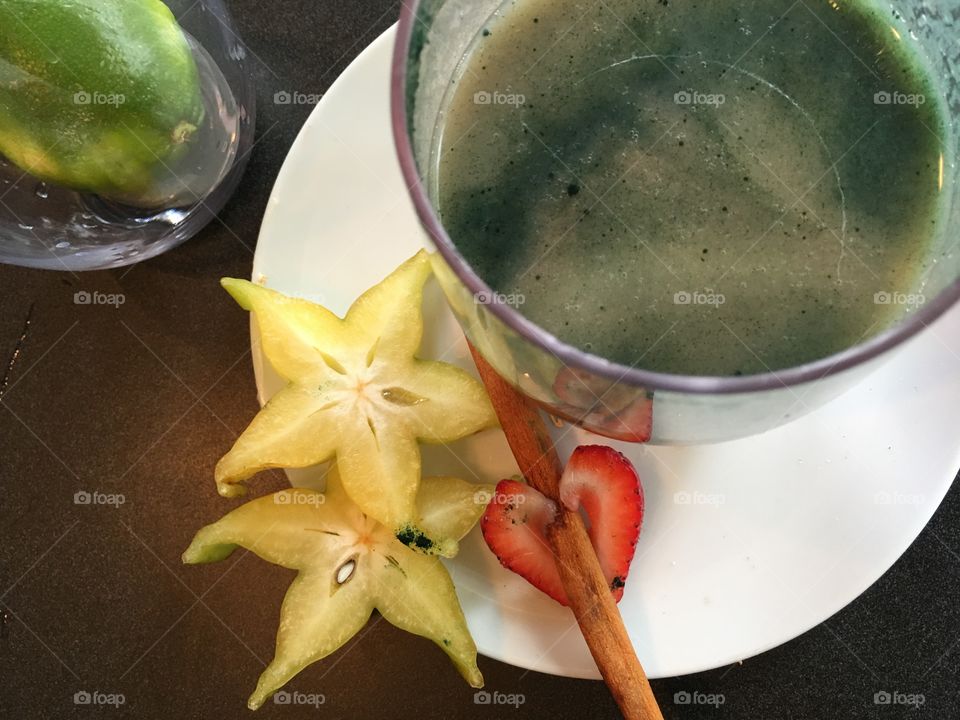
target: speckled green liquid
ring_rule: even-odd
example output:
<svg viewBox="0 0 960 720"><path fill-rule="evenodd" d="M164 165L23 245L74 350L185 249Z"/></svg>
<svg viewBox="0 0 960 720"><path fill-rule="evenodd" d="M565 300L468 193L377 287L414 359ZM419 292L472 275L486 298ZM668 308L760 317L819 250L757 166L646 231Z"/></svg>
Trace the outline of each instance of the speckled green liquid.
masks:
<svg viewBox="0 0 960 720"><path fill-rule="evenodd" d="M940 209L942 110L900 22L863 2L812 0L658 0L519 0L506 4L478 36L446 103L437 152L437 197L442 219L456 245L482 278L504 295L523 295L522 314L569 343L621 363L668 373L711 375L754 374L828 357L881 331L919 305L909 298L919 284Z"/></svg>

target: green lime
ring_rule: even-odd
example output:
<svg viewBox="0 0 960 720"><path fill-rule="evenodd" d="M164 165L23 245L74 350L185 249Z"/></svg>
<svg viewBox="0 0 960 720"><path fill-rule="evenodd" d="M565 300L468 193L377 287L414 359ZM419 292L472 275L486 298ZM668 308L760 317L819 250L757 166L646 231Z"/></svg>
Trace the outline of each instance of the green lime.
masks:
<svg viewBox="0 0 960 720"><path fill-rule="evenodd" d="M0 0L0 152L21 169L42 179L72 188L127 199L147 194L159 175L174 173L177 161L187 152L204 116L197 68L188 41L169 8L159 0Z"/></svg>

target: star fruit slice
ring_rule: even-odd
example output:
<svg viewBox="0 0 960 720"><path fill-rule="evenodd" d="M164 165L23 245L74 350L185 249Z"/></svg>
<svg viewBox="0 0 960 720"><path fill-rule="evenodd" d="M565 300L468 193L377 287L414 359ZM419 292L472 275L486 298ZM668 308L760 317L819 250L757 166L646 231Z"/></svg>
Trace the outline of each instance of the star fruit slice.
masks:
<svg viewBox="0 0 960 720"><path fill-rule="evenodd" d="M264 469L277 467L300 468L336 458L345 490L362 511L397 532L398 536L421 551L449 555L456 552L455 543L446 538L429 537L412 523L421 468L418 440L435 444L453 441L497 424L483 385L464 370L447 363L416 359L423 332L422 289L431 272L429 256L423 250L355 301L343 320L320 305L285 295L246 281L226 279L221 282L238 303L255 314L261 334L263 351L277 372L289 383L267 403L215 470L219 492L226 497L243 494L242 481Z"/></svg>
<svg viewBox="0 0 960 720"><path fill-rule="evenodd" d="M477 650L466 623L449 574L438 557L415 552L397 540L392 530L365 515L345 492L335 466L328 474L326 494L306 489L287 490L246 503L217 522L200 530L183 556L184 563L195 564L223 561L240 545L274 564L299 571L283 601L274 659L261 676L247 706L255 710L302 669L339 649L365 625L374 609L399 628L434 641L444 650L471 687L483 687L483 678L477 666ZM418 522L426 531L460 540L474 526L491 496L492 486L477 485L453 478L424 478L417 495Z"/></svg>

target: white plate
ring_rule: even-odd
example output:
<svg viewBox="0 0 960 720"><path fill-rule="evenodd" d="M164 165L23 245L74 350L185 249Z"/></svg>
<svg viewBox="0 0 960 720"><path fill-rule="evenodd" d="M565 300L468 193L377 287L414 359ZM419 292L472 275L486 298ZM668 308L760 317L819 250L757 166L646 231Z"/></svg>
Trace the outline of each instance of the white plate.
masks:
<svg viewBox="0 0 960 720"><path fill-rule="evenodd" d="M788 641L831 616L862 593L898 559L933 515L960 467L957 433L960 419L960 312L955 311L907 346L865 382L835 402L776 431L741 441L705 447L671 448L615 445L634 461L645 483L647 518L621 608L629 632L650 677L674 676L718 667L751 656ZM354 298L422 246L424 239L396 162L389 124L388 76L393 36L392 29L369 46L336 82L309 118L282 168L264 220L254 266L254 278L265 277L270 287L313 299L342 314ZM501 568L475 530L450 566L470 626L482 654L526 668L573 677L600 677L571 614L537 592L517 576ZM493 431L446 448L425 448L425 470L493 481L517 472L502 435ZM426 305L428 331L422 354L471 367L465 343L437 288L429 289ZM279 388L279 381L254 352L261 401ZM562 452L597 439L578 430L562 441Z"/></svg>

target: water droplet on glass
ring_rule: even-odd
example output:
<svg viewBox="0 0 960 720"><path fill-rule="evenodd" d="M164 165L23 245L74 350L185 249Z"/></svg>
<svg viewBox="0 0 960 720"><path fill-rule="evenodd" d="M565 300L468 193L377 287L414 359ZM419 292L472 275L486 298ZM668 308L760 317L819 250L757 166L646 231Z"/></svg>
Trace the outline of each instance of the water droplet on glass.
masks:
<svg viewBox="0 0 960 720"><path fill-rule="evenodd" d="M65 249L71 247L71 243L65 240L64 240L57 242L54 247L57 249Z"/></svg>
<svg viewBox="0 0 960 720"><path fill-rule="evenodd" d="M47 199L49 195L49 192L46 184L42 182L38 183L35 189L35 194L38 198L43 199Z"/></svg>
<svg viewBox="0 0 960 720"><path fill-rule="evenodd" d="M245 48L241 45L238 44L231 47L229 51L229 56L233 59L239 61L244 60L246 56Z"/></svg>

